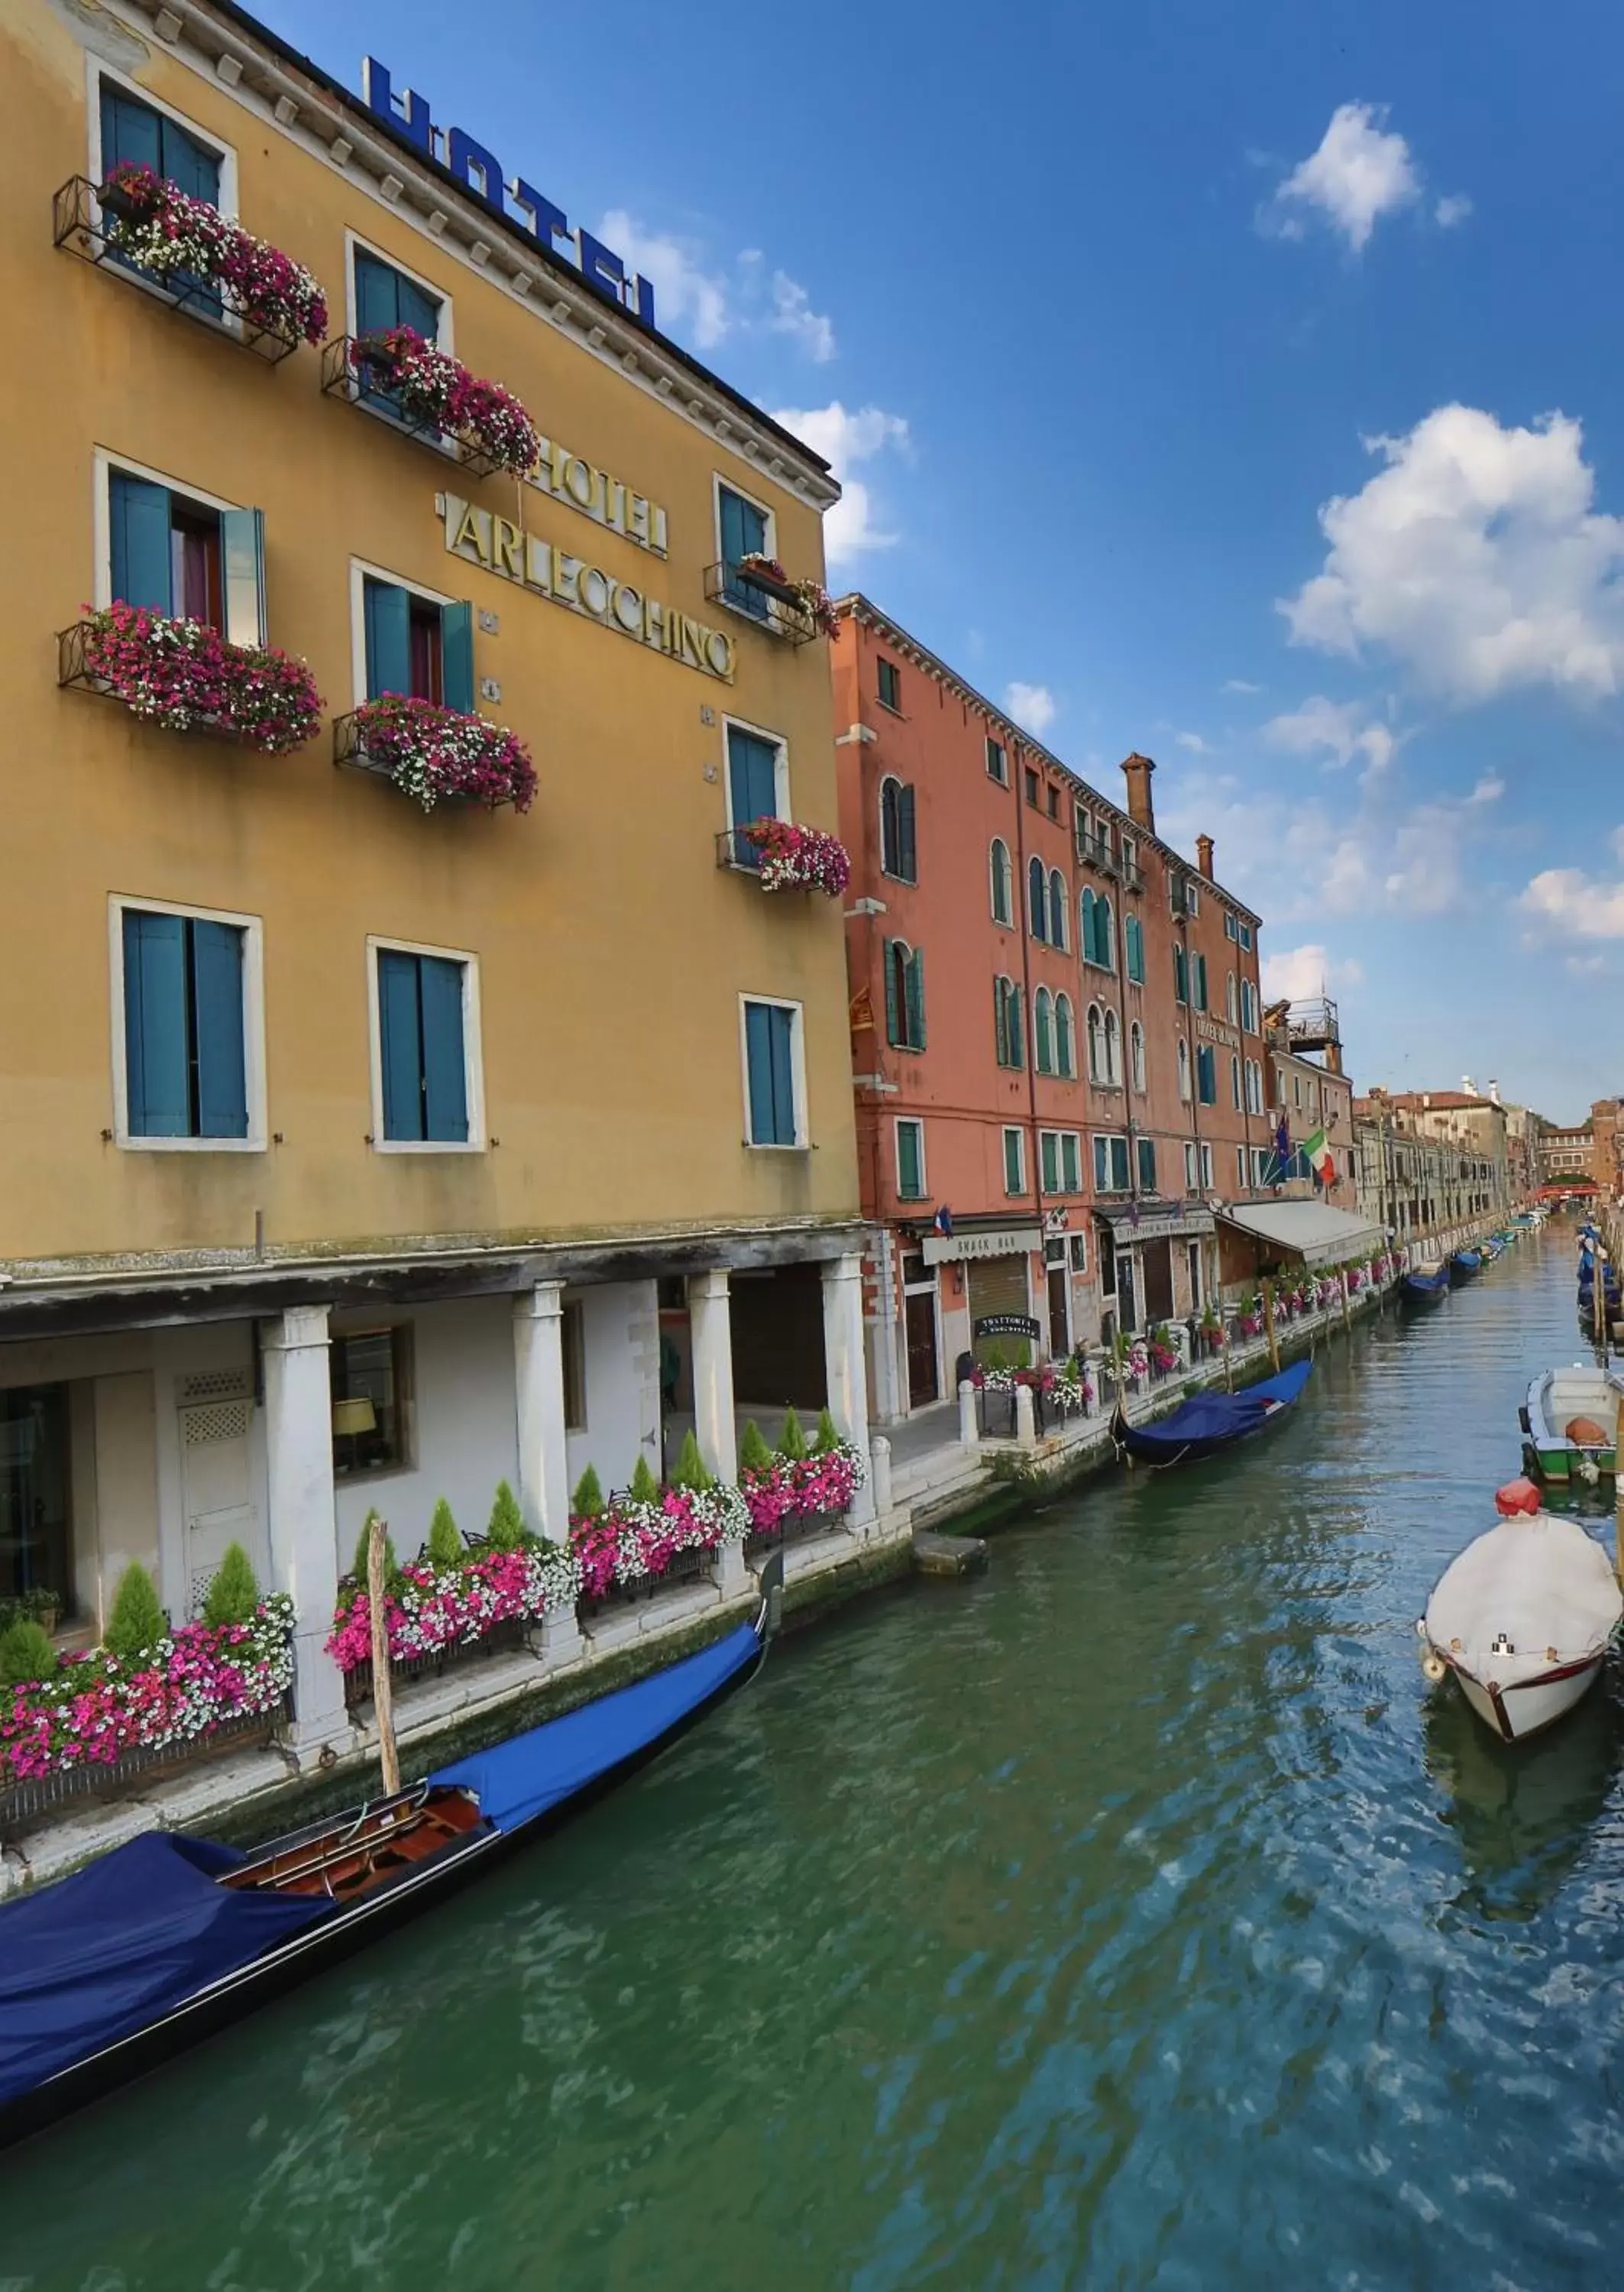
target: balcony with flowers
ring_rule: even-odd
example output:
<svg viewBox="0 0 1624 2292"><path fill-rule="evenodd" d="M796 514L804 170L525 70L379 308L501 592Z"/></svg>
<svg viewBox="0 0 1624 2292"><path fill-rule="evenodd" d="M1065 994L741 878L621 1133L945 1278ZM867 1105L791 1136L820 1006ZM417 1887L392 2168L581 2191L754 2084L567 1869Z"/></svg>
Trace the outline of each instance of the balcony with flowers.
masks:
<svg viewBox="0 0 1624 2292"><path fill-rule="evenodd" d="M778 561L758 553L746 553L736 560L724 559L706 569L703 591L708 601L727 605L752 620L766 632L798 647L820 635L832 638L838 631L838 617L827 591L815 579L791 577Z"/></svg>
<svg viewBox="0 0 1624 2292"><path fill-rule="evenodd" d="M324 351L321 385L325 393L362 407L438 453L454 449L459 466L470 476L484 477L501 472L521 477L533 467L540 449L540 433L520 400L500 384L480 377L410 327L400 326L378 334L335 338Z"/></svg>
<svg viewBox="0 0 1624 2292"><path fill-rule="evenodd" d="M327 303L318 281L304 266L144 165L120 163L99 186L76 174L53 195L53 244L92 264L144 281L167 296L176 309L236 340L269 363L277 363L302 344L319 345L326 335Z"/></svg>
<svg viewBox="0 0 1624 2292"><path fill-rule="evenodd" d="M293 1674L293 1606L285 1594L261 1595L245 1551L235 1544L227 1551L196 1619L172 1626L146 1570L133 1563L120 1580L102 1643L63 1652L35 1618L19 1618L0 1636L0 1827L25 1824L81 1796L112 1796L147 1787L204 1757L267 1745L287 1715Z"/></svg>
<svg viewBox="0 0 1624 2292"><path fill-rule="evenodd" d="M850 857L838 837L826 831L772 817L765 817L719 834L717 841L718 867L754 876L764 892L819 892L834 900L845 893L851 878Z"/></svg>
<svg viewBox="0 0 1624 2292"><path fill-rule="evenodd" d="M318 729L324 705L308 663L269 646L233 644L219 630L202 621L161 614L149 608L115 602L58 634L59 683L114 698L140 718L172 731L213 737L269 754L285 754L307 742Z"/></svg>
<svg viewBox="0 0 1624 2292"><path fill-rule="evenodd" d="M430 813L440 803L528 811L537 787L536 775L527 747L516 735L477 714L449 708L429 699L390 693L371 699L334 722L334 763L383 778Z"/></svg>

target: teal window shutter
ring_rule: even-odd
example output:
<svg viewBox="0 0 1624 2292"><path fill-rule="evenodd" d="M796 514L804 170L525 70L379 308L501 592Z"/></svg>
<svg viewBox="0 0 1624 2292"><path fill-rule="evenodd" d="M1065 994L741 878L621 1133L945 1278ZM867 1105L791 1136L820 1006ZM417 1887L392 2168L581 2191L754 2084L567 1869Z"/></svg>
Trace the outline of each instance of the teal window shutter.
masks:
<svg viewBox="0 0 1624 2292"><path fill-rule="evenodd" d="M395 323L409 327L431 344L437 343L442 298L429 293L403 273L396 272L394 276L397 311Z"/></svg>
<svg viewBox="0 0 1624 2292"><path fill-rule="evenodd" d="M904 1040L902 1029L904 1021L903 997L899 990L898 942L888 940L883 942L886 1010L887 1042L893 1046L900 1046Z"/></svg>
<svg viewBox="0 0 1624 2292"><path fill-rule="evenodd" d="M910 884L917 882L915 791L911 783L901 789L898 801L899 858L898 875Z"/></svg>
<svg viewBox="0 0 1624 2292"><path fill-rule="evenodd" d="M400 274L390 266L358 248L354 254L357 323L358 333L364 335L389 331L402 322L399 301Z"/></svg>
<svg viewBox="0 0 1624 2292"><path fill-rule="evenodd" d="M109 471L110 584L113 600L133 606L145 608L166 616L173 612L170 496L165 488L117 470Z"/></svg>
<svg viewBox="0 0 1624 2292"><path fill-rule="evenodd" d="M1176 1000L1180 1004L1188 1005L1188 970L1186 955L1182 946L1176 945L1173 951Z"/></svg>
<svg viewBox="0 0 1624 2292"><path fill-rule="evenodd" d="M220 520L225 598L225 636L234 645L261 647L269 642L265 598L264 553L264 513L256 507L222 512Z"/></svg>
<svg viewBox="0 0 1624 2292"><path fill-rule="evenodd" d="M1021 1133L1007 1127L1004 1135L1005 1190L1007 1193L1015 1194L1022 1190L1021 1181Z"/></svg>
<svg viewBox="0 0 1624 2292"><path fill-rule="evenodd" d="M736 830L757 819L777 816L777 749L772 742L730 726L728 737L728 801L731 823ZM746 838L737 837L733 854L737 864L755 868L760 866L760 855Z"/></svg>
<svg viewBox="0 0 1624 2292"><path fill-rule="evenodd" d="M1010 1017L1009 1024L1010 1063L1015 1069L1022 1069L1025 1062L1025 1021L1024 997L1021 989L1011 984L1009 996Z"/></svg>
<svg viewBox="0 0 1624 2292"><path fill-rule="evenodd" d="M746 1055L748 1091L748 1138L752 1144L773 1143L773 1107L769 1006L756 1003L745 1004Z"/></svg>
<svg viewBox="0 0 1624 2292"><path fill-rule="evenodd" d="M445 606L441 614L442 689L445 706L465 714L474 714L476 703L473 635L473 607L466 601Z"/></svg>
<svg viewBox="0 0 1624 2292"><path fill-rule="evenodd" d="M1042 1132L1041 1135L1041 1157L1043 1190L1046 1193L1054 1194L1059 1191L1057 1149L1057 1134L1051 1132Z"/></svg>
<svg viewBox="0 0 1624 2292"><path fill-rule="evenodd" d="M384 1139L412 1142L422 1141L424 1110L421 1054L421 1030L418 958L387 948L378 953L377 972Z"/></svg>
<svg viewBox="0 0 1624 2292"><path fill-rule="evenodd" d="M1075 1134L1061 1134L1063 1190L1073 1192L1080 1191L1081 1181L1078 1139Z"/></svg>
<svg viewBox="0 0 1624 2292"><path fill-rule="evenodd" d="M220 163L218 156L201 144L174 122L160 115L159 128L163 161L162 173L189 196L212 206L219 206Z"/></svg>
<svg viewBox="0 0 1624 2292"><path fill-rule="evenodd" d="M239 927L195 918L190 924L192 993L195 1029L197 1112L197 1134L204 1137L245 1138L248 1134L244 1010L245 934Z"/></svg>
<svg viewBox="0 0 1624 2292"><path fill-rule="evenodd" d="M926 1046L926 1030L922 950L915 949L907 964L904 984L907 1046L922 1052Z"/></svg>
<svg viewBox="0 0 1624 2292"><path fill-rule="evenodd" d="M1041 860L1034 856L1029 863L1028 880L1029 923L1032 935L1041 941L1047 940L1047 879Z"/></svg>
<svg viewBox="0 0 1624 2292"><path fill-rule="evenodd" d="M104 80L100 91L101 162L103 179L120 163L147 165L158 174L164 174L160 114Z"/></svg>
<svg viewBox="0 0 1624 2292"><path fill-rule="evenodd" d="M372 699L387 693L411 695L410 599L407 592L398 585L366 577L364 581L364 612L367 695Z"/></svg>
<svg viewBox="0 0 1624 2292"><path fill-rule="evenodd" d="M1155 1141L1152 1139L1141 1138L1138 1142L1138 1174L1140 1190L1154 1194L1157 1189L1156 1157Z"/></svg>
<svg viewBox="0 0 1624 2292"><path fill-rule="evenodd" d="M463 1007L464 964L444 957L417 957L421 1018L423 1115L422 1134L425 1141L466 1143L469 1136Z"/></svg>
<svg viewBox="0 0 1624 2292"><path fill-rule="evenodd" d="M1104 1137L1095 1136L1092 1141L1095 1191L1099 1192L1109 1190L1108 1142Z"/></svg>
<svg viewBox="0 0 1624 2292"><path fill-rule="evenodd" d="M903 1198L918 1199L923 1191L919 1124L910 1121L900 1122L897 1128L898 1192Z"/></svg>
<svg viewBox="0 0 1624 2292"><path fill-rule="evenodd" d="M724 593L729 602L763 620L770 617L770 604L763 593L746 583L730 578L732 571L746 554L766 554L767 524L765 514L730 488L720 488L720 525L722 558L724 562Z"/></svg>
<svg viewBox="0 0 1624 2292"><path fill-rule="evenodd" d="M1112 1185L1113 1190L1127 1191L1130 1185L1128 1144L1124 1137L1113 1137L1110 1141Z"/></svg>
<svg viewBox="0 0 1624 2292"><path fill-rule="evenodd" d="M1036 1071L1041 1075L1049 1075L1054 1070L1052 1001L1047 988L1041 987L1036 990L1033 1005L1034 1062Z"/></svg>
<svg viewBox="0 0 1624 2292"><path fill-rule="evenodd" d="M769 1005L773 1110L773 1143L793 1146L797 1139L793 1068L793 1013L786 1009Z"/></svg>
<svg viewBox="0 0 1624 2292"><path fill-rule="evenodd" d="M1204 954L1197 953L1193 957L1195 1008L1204 1012L1208 1007L1207 983L1207 964Z"/></svg>
<svg viewBox="0 0 1624 2292"><path fill-rule="evenodd" d="M181 1137L191 1134L185 917L126 908L123 921L127 1130L132 1136Z"/></svg>

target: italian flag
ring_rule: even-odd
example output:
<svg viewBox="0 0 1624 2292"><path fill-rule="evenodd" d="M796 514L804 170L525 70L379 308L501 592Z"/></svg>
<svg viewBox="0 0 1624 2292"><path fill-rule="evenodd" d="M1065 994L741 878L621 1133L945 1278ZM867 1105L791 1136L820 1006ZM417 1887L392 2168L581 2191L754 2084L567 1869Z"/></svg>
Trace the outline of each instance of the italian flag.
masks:
<svg viewBox="0 0 1624 2292"><path fill-rule="evenodd" d="M1303 1143L1301 1150L1308 1163L1316 1182L1326 1189L1334 1182L1336 1174L1334 1158L1329 1148L1323 1127L1318 1127Z"/></svg>

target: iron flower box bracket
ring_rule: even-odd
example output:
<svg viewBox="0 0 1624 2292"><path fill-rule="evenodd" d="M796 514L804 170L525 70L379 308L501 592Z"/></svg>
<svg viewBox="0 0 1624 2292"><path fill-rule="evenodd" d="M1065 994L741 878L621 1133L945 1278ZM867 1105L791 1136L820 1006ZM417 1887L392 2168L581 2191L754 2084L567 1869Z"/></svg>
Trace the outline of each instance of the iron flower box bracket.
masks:
<svg viewBox="0 0 1624 2292"><path fill-rule="evenodd" d="M326 342L322 351L321 388L324 393L358 407L395 432L426 447L443 461L452 460L462 473L478 479L491 476L500 465L495 456L466 437L446 432L431 418L414 418L404 411L382 381L366 382L366 360L358 363L353 354L359 338L345 335Z"/></svg>
<svg viewBox="0 0 1624 2292"><path fill-rule="evenodd" d="M393 764L368 752L365 743L365 731L355 711L334 720L334 762L336 768L361 772L380 780L409 798L411 792L396 779ZM449 791L437 796L434 810L494 810L511 803L512 798L503 798L495 805L487 804L471 795L457 791Z"/></svg>
<svg viewBox="0 0 1624 2292"><path fill-rule="evenodd" d="M109 681L90 666L89 647L92 631L90 624L82 621L58 633L59 685L64 689L76 689L129 706ZM164 725L155 728L176 732L182 738L202 737L244 746L242 736L236 726L227 720L200 720L183 729Z"/></svg>
<svg viewBox="0 0 1624 2292"><path fill-rule="evenodd" d="M796 646L808 642L818 634L816 621L793 585L756 570L722 561L705 569L704 593L707 601L727 605L767 634Z"/></svg>
<svg viewBox="0 0 1624 2292"><path fill-rule="evenodd" d="M251 351L267 364L277 364L298 349L301 336L291 328L285 331L247 320L230 289L180 276L162 280L109 244L103 218L107 209L90 179L76 174L63 184L52 198L54 246L141 287L167 305L208 328L217 337Z"/></svg>
<svg viewBox="0 0 1624 2292"><path fill-rule="evenodd" d="M762 852L745 828L734 828L718 833L716 839L718 868L754 877L760 888L767 888L762 883ZM810 885L775 887L779 891L789 887L808 892Z"/></svg>

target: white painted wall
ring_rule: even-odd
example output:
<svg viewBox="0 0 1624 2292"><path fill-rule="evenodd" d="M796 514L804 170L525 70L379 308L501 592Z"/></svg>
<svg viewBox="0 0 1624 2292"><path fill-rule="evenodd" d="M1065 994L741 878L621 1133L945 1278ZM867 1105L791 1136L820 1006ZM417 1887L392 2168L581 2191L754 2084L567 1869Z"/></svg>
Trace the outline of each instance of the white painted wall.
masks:
<svg viewBox="0 0 1624 2292"><path fill-rule="evenodd" d="M582 1304L585 1362L586 1427L567 1434L569 1482L572 1491L589 1464L594 1465L605 1493L627 1486L640 1452L657 1478L660 1472L657 1285L652 1281L601 1285L567 1293L567 1304Z"/></svg>

